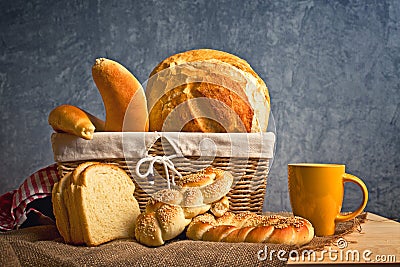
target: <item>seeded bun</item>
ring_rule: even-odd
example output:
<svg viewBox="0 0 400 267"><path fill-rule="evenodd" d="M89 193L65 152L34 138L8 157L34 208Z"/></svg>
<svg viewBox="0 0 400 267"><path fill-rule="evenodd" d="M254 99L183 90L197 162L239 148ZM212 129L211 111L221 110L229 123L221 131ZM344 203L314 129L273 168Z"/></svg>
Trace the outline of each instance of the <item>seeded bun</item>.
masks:
<svg viewBox="0 0 400 267"><path fill-rule="evenodd" d="M139 215L136 222L135 235L138 242L147 246L161 246L167 241L181 234L194 217L200 214L203 214L209 210L215 201L216 203L227 194L233 182L233 177L229 172L210 167L201 171L184 176L181 180L176 189L164 189L159 191L153 195L146 205L145 212ZM229 203L225 203L226 207L226 211L229 207ZM222 208L219 213L224 212Z"/></svg>

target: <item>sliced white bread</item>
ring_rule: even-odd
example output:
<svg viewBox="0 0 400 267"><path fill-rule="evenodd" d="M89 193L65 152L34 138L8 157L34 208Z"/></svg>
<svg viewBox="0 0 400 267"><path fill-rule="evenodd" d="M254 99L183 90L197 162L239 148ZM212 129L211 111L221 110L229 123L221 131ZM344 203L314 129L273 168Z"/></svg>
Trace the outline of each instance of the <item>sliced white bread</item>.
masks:
<svg viewBox="0 0 400 267"><path fill-rule="evenodd" d="M138 203L133 195L135 189L135 185L125 171L115 165L99 163L89 166L81 173L75 182L74 199L76 212L71 216L77 216L83 231L83 235L84 243L89 246L95 246L115 239L126 238L134 238L135 223L140 211Z"/></svg>
<svg viewBox="0 0 400 267"><path fill-rule="evenodd" d="M71 239L69 243L76 244L84 244L83 234L83 230L81 226L80 218L76 209L78 205L76 202L76 198L74 197L76 185L76 181L78 180L81 173L88 167L95 164L98 164L98 162L85 162L79 165L76 168L69 177L68 182L67 180L63 188L64 192L63 196L64 198L64 202L67 212L69 219L69 228Z"/></svg>

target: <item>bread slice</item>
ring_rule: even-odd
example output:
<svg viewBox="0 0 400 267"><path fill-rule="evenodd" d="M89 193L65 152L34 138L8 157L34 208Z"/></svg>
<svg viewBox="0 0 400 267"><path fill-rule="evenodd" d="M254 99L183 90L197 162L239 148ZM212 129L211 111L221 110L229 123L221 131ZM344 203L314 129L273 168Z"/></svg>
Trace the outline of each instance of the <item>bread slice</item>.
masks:
<svg viewBox="0 0 400 267"><path fill-rule="evenodd" d="M83 230L80 221L80 217L77 213L76 206L79 204L76 201L74 196L76 188L75 184L79 177L82 172L88 167L95 164L98 164L98 162L84 162L77 166L77 167L68 178L68 179L65 183L63 188L64 194L63 193L65 207L66 207L69 220L69 229L71 240L67 243L78 244L84 244L83 234Z"/></svg>
<svg viewBox="0 0 400 267"><path fill-rule="evenodd" d="M71 241L70 229L70 225L68 213L64 200L65 191L64 190L65 184L67 184L72 173L68 173L62 177L58 182L54 184L52 191L52 203L53 211L56 221L56 225L61 235L64 239L66 243L70 243Z"/></svg>
<svg viewBox="0 0 400 267"><path fill-rule="evenodd" d="M130 238L134 237L135 222L140 212L139 205L133 195L135 189L135 185L125 171L115 165L99 163L89 166L80 174L75 184L74 199L76 212L71 216L77 216L83 231L83 235L84 243L89 246L95 246L115 239L124 238Z"/></svg>

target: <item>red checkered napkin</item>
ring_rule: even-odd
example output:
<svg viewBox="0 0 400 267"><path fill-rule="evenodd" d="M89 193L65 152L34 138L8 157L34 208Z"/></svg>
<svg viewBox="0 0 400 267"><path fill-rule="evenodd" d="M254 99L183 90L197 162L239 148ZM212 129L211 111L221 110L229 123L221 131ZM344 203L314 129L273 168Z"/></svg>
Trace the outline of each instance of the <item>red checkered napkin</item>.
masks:
<svg viewBox="0 0 400 267"><path fill-rule="evenodd" d="M31 212L38 212L34 209L27 209L28 204L37 199L43 198L51 195L53 185L60 180L57 170L57 165L53 164L38 171L29 176L21 185L18 189L6 193L0 197L0 231L6 231L16 229L20 227L27 218L27 214Z"/></svg>

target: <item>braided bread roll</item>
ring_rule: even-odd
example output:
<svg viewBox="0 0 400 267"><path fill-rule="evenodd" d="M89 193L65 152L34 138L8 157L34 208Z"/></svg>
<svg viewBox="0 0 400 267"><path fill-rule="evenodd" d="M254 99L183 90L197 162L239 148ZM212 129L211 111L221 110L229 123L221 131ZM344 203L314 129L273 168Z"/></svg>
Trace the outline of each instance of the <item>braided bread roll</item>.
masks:
<svg viewBox="0 0 400 267"><path fill-rule="evenodd" d="M192 220L187 229L186 235L189 239L196 240L220 242L227 242L274 243L292 245L302 245L311 241L314 235L314 228L308 220L300 217L287 217L276 215L268 216L258 215L254 213L238 213L226 212L223 216L216 218L212 215L208 213L198 216Z"/></svg>
<svg viewBox="0 0 400 267"><path fill-rule="evenodd" d="M198 172L182 177L176 189L163 189L154 194L147 204L144 212L138 216L136 223L135 236L139 243L149 246L159 246L164 244L168 240L172 239L182 233L187 225L191 222L192 218L209 210L214 202L220 202L226 204L227 200L222 198L228 193L233 181L233 176L228 172L214 168L209 167Z"/></svg>
<svg viewBox="0 0 400 267"><path fill-rule="evenodd" d="M182 233L187 225L191 222L191 219L186 219L182 208L178 205L167 204L153 199L150 199L146 206L145 212L140 214L137 219L135 229L135 236L137 241L142 244L153 247L160 246L164 244L168 240L172 239Z"/></svg>

